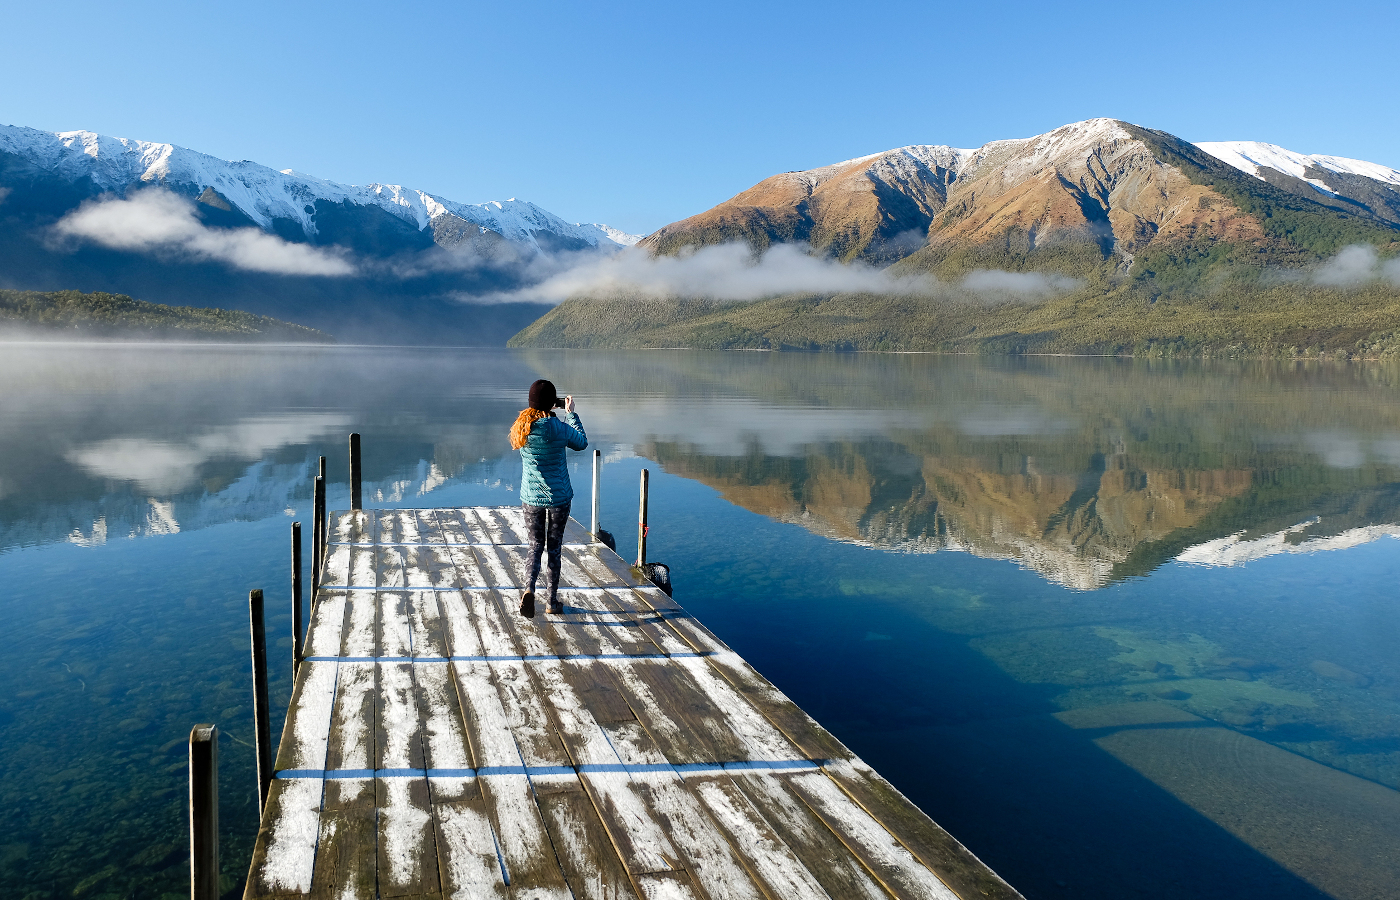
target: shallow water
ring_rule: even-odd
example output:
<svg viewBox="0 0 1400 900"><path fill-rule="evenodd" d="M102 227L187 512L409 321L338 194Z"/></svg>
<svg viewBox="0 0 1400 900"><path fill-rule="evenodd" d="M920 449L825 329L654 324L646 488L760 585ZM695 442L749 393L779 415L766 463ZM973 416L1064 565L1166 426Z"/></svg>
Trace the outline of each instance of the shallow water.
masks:
<svg viewBox="0 0 1400 900"><path fill-rule="evenodd" d="M151 897L186 894L185 741L194 722L219 724L225 887L239 889L256 827L246 601L250 587L268 591L275 734L290 692L289 522L308 521L314 458L329 456L332 509L347 506L345 434L364 434L367 506L512 504L520 467L503 438L529 380L543 375L576 395L591 439L605 451L603 524L628 541L640 467L652 469L650 556L671 564L678 599L1028 897L1393 897L1400 882L1400 616L1393 590L1400 572L1400 373L1395 368L1312 364L1159 364L1114 360L673 352L583 353L315 348L8 347L0 355L0 601L15 641L0 661L0 796L9 826L0 842L0 875L12 896ZM575 482L586 495L586 454L578 454Z"/></svg>

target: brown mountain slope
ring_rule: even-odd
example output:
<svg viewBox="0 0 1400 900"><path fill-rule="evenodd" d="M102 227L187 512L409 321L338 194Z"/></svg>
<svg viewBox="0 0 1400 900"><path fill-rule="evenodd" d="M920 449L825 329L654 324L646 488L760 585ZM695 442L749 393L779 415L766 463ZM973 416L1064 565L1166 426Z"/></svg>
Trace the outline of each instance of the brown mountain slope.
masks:
<svg viewBox="0 0 1400 900"><path fill-rule="evenodd" d="M1028 257L1056 248L1074 248L1083 260L1071 269L1106 262L1127 273L1137 254L1148 248L1199 246L1220 242L1238 245L1272 263L1289 263L1301 251L1312 249L1294 235L1362 226L1366 236L1384 239L1392 224L1359 208L1348 213L1252 177L1177 138L1110 119L1092 119L1028 139L995 141L973 151L941 146L911 146L808 171L776 175L708 211L664 227L641 243L654 253L669 254L687 248L744 239L759 251L777 242L806 241L816 252L882 264L913 254L905 268L934 269L951 254L979 254L1004 267L1024 268ZM1302 228L1276 223L1261 204L1322 221Z"/></svg>

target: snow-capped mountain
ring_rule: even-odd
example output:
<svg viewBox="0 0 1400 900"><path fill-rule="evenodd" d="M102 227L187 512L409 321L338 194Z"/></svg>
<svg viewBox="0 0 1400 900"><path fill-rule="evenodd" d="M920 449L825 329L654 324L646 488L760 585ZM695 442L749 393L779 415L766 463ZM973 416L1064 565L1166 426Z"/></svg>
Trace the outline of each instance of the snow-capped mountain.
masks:
<svg viewBox="0 0 1400 900"><path fill-rule="evenodd" d="M321 230L317 223L318 203L378 208L419 230L431 232L435 243L450 247L469 237L473 228L480 234L490 231L509 241L538 250L546 245L616 249L634 244L641 238L602 224L570 223L531 202L515 199L474 204L458 202L420 190L390 184L344 185L288 170L280 171L249 161L227 161L178 146L102 135L86 131L54 133L24 127L0 125L0 149L68 182L90 184L94 191L121 194L142 186L161 185L215 207L234 209L262 229L287 235L282 223L292 223L308 241L316 242Z"/></svg>
<svg viewBox="0 0 1400 900"><path fill-rule="evenodd" d="M1149 248L1200 239L1281 243L1247 210L1209 185L1222 161L1272 186L1310 201L1307 214L1323 215L1319 228L1335 227L1330 210L1390 229L1400 225L1400 172L1378 164L1327 156L1304 156L1272 145L1248 142L1190 144L1174 136L1113 119L1099 118L1069 124L1030 138L992 141L974 150L940 145L911 145L814 169L776 174L711 209L668 225L641 242L657 254L742 239L760 248L779 242L804 241L822 253L876 263L893 262L927 247L924 258L990 246L1042 246L1067 242L1096 247L1127 271L1136 253ZM1244 193L1260 190L1245 184Z"/></svg>

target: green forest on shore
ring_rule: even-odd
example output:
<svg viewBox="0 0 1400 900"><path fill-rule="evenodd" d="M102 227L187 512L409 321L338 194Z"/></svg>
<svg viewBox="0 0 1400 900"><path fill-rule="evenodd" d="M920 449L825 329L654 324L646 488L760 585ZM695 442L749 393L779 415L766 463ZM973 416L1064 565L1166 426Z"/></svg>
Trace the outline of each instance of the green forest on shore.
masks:
<svg viewBox="0 0 1400 900"><path fill-rule="evenodd" d="M137 300L124 295L98 292L87 293L71 290L49 292L0 290L0 339L60 340L75 339L246 341L332 343L332 336L314 329L238 310L164 305Z"/></svg>

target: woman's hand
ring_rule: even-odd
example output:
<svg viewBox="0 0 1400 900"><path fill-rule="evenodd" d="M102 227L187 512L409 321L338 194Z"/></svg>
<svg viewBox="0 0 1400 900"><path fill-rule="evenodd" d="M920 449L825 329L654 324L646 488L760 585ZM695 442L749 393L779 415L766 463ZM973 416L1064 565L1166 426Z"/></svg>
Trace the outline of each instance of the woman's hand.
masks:
<svg viewBox="0 0 1400 900"><path fill-rule="evenodd" d="M564 411L571 414L574 413L574 399L572 395L568 395L564 398L563 405Z"/></svg>

